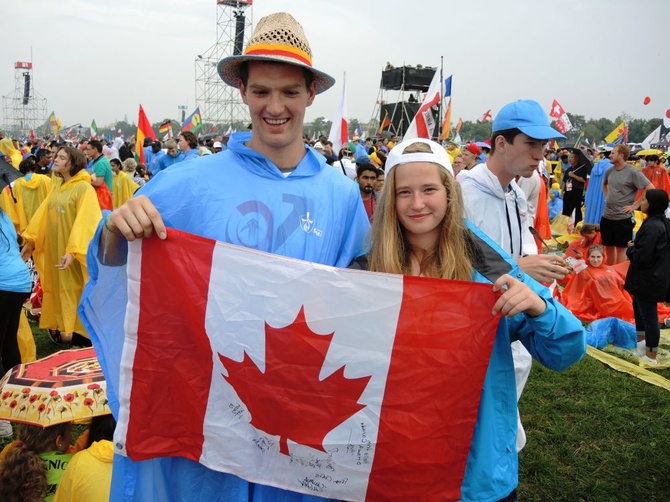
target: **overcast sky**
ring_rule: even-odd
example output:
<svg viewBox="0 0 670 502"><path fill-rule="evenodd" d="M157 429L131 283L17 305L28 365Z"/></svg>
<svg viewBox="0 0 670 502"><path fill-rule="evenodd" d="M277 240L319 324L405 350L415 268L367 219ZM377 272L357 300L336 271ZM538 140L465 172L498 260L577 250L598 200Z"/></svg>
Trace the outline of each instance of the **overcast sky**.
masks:
<svg viewBox="0 0 670 502"><path fill-rule="evenodd" d="M420 1L322 0L308 2L304 0L256 0L248 12L256 23L262 16L280 9L291 13L303 25L313 50L315 67L337 78L336 87L317 97L305 120L322 116L331 121L341 95L342 75L346 72L348 117L368 122L378 97L381 72L387 61L396 66L409 65L438 66L443 55L445 76L453 73L453 119L475 120L489 109L496 111L511 100L530 98L539 101L548 111L553 99L557 99L566 111L595 118L614 118L623 111L636 118L659 118L670 104L667 28L670 11L670 0L428 0ZM47 101L48 111L54 110L65 126L80 122L86 127L94 118L99 126L127 116L130 122L136 122L138 105L142 104L151 122L180 117L178 105L195 108L195 57L210 48L216 40L217 0L116 0L108 2L85 0L24 0L3 5L2 50L0 54L0 91L4 97L14 90L14 61L32 61L34 65L34 87ZM385 99L395 101L397 94L389 91ZM652 97L649 106L642 103L646 96Z"/></svg>

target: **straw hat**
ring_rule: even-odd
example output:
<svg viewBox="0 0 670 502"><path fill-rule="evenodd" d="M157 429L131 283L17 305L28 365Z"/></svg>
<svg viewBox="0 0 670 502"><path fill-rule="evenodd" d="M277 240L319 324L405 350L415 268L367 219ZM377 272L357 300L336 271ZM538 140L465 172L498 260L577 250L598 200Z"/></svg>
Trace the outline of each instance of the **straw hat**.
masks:
<svg viewBox="0 0 670 502"><path fill-rule="evenodd" d="M263 61L278 62L296 65L307 69L313 73L315 81L317 94L323 92L335 84L334 78L312 67L312 55L310 47L301 25L288 13L281 12L271 14L262 18L257 24L247 47L242 55L226 57L218 63L218 72L224 82L230 86L237 87L240 79L239 68L241 63L249 61Z"/></svg>

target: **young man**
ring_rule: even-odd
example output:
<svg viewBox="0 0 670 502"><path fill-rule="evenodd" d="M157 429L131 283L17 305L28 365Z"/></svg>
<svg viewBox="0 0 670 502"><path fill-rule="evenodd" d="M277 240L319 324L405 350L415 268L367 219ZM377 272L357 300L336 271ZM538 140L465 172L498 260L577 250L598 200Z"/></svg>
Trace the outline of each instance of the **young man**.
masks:
<svg viewBox="0 0 670 502"><path fill-rule="evenodd" d="M102 152L102 145L100 141L96 140L91 140L85 148L85 153L88 159L92 161L88 169L90 173L95 175L95 179L91 180L94 187L99 187L104 182L111 193L113 189L113 185L112 181L113 175L109 162Z"/></svg>
<svg viewBox="0 0 670 502"><path fill-rule="evenodd" d="M563 259L555 255L537 255L537 248L529 228L527 202L524 194L515 181L517 177L531 177L543 158L543 147L549 138L564 138L561 134L549 126L549 120L539 104L531 100L520 100L504 106L494 120L491 142L491 152L486 163L479 164L469 171L462 171L459 176L466 210L466 217L485 232L514 258L524 271L540 282L550 282L564 277L567 272Z"/></svg>
<svg viewBox="0 0 670 502"><path fill-rule="evenodd" d="M325 158L302 142L305 111L317 94L331 87L335 80L312 67L309 44L300 25L287 13L277 13L261 18L243 55L224 58L218 65L219 75L229 85L238 87L251 116L252 132L233 133L226 151L168 169L141 189L138 195L113 212L99 229L89 251L89 258L104 257L104 262L97 262L99 273L93 272L82 306L97 305L89 317L82 311L106 374L108 388L117 393L126 301L125 272L119 273L119 289L106 291L96 284L104 274L115 273L107 264L124 264L128 241L155 234L165 239L167 226L218 240L317 263L345 267L362 252L361 246L369 225L356 185L326 164ZM247 482L233 475L213 471L192 460L174 457L137 462L116 456L110 500L152 500L163 497L175 500L303 500L303 495ZM176 472L193 480L183 485L173 482ZM116 415L119 411L118 400L111 399L109 404ZM301 225L301 217L310 219L311 225ZM95 318L106 319L98 326L94 326Z"/></svg>
<svg viewBox="0 0 670 502"><path fill-rule="evenodd" d="M458 178L462 189L466 217L489 236L513 258L524 272L538 281L547 283L564 278L568 271L564 259L555 255L540 255L529 228L532 224L525 195L514 179L537 176L537 169L544 157L544 146L549 138L564 138L560 133L549 126L549 119L538 103L531 100L519 100L503 107L493 122L490 155L485 163L478 164L469 171L462 170ZM518 397L520 397L530 372L532 361L531 355L519 341L512 343ZM525 444L525 433L519 417L517 439L517 451L521 450Z"/></svg>
<svg viewBox="0 0 670 502"><path fill-rule="evenodd" d="M605 195L605 208L600 223L602 243L605 247L608 266L626 261L626 250L628 243L631 239L634 226L634 211L639 208L642 198L635 202L635 197L639 189L653 189L654 185L648 180L640 170L627 163L630 153L629 147L624 144L614 146L609 158L613 165L605 173L603 181L603 191Z"/></svg>
<svg viewBox="0 0 670 502"><path fill-rule="evenodd" d="M377 180L377 168L370 163L362 163L357 164L356 173L357 175L356 180L359 186L360 196L369 219L371 222L377 205L377 198L375 192L375 188Z"/></svg>

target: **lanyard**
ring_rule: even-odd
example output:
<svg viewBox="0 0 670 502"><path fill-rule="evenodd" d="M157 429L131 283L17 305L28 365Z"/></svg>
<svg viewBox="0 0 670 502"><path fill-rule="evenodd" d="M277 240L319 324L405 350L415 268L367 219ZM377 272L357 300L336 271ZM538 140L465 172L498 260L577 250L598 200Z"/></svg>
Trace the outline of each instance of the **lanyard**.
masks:
<svg viewBox="0 0 670 502"><path fill-rule="evenodd" d="M521 219L519 210L517 202L517 195L510 184L507 189L514 194L514 203L516 211L517 223L519 231L519 256L521 256L522 248L522 232ZM514 259L514 249L512 229L508 205L507 202L507 196L505 196L505 204L506 218L510 243L510 254Z"/></svg>

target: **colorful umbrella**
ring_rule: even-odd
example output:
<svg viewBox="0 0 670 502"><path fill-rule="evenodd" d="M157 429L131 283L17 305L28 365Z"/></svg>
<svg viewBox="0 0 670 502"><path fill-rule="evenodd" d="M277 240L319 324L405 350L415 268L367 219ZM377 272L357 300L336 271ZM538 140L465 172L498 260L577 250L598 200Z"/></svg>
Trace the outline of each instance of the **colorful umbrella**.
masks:
<svg viewBox="0 0 670 502"><path fill-rule="evenodd" d="M36 425L44 427L60 423L102 415L111 414L106 395L106 383L99 363L93 348L74 350L63 350L37 361L18 365L6 373L0 381L0 419Z"/></svg>

